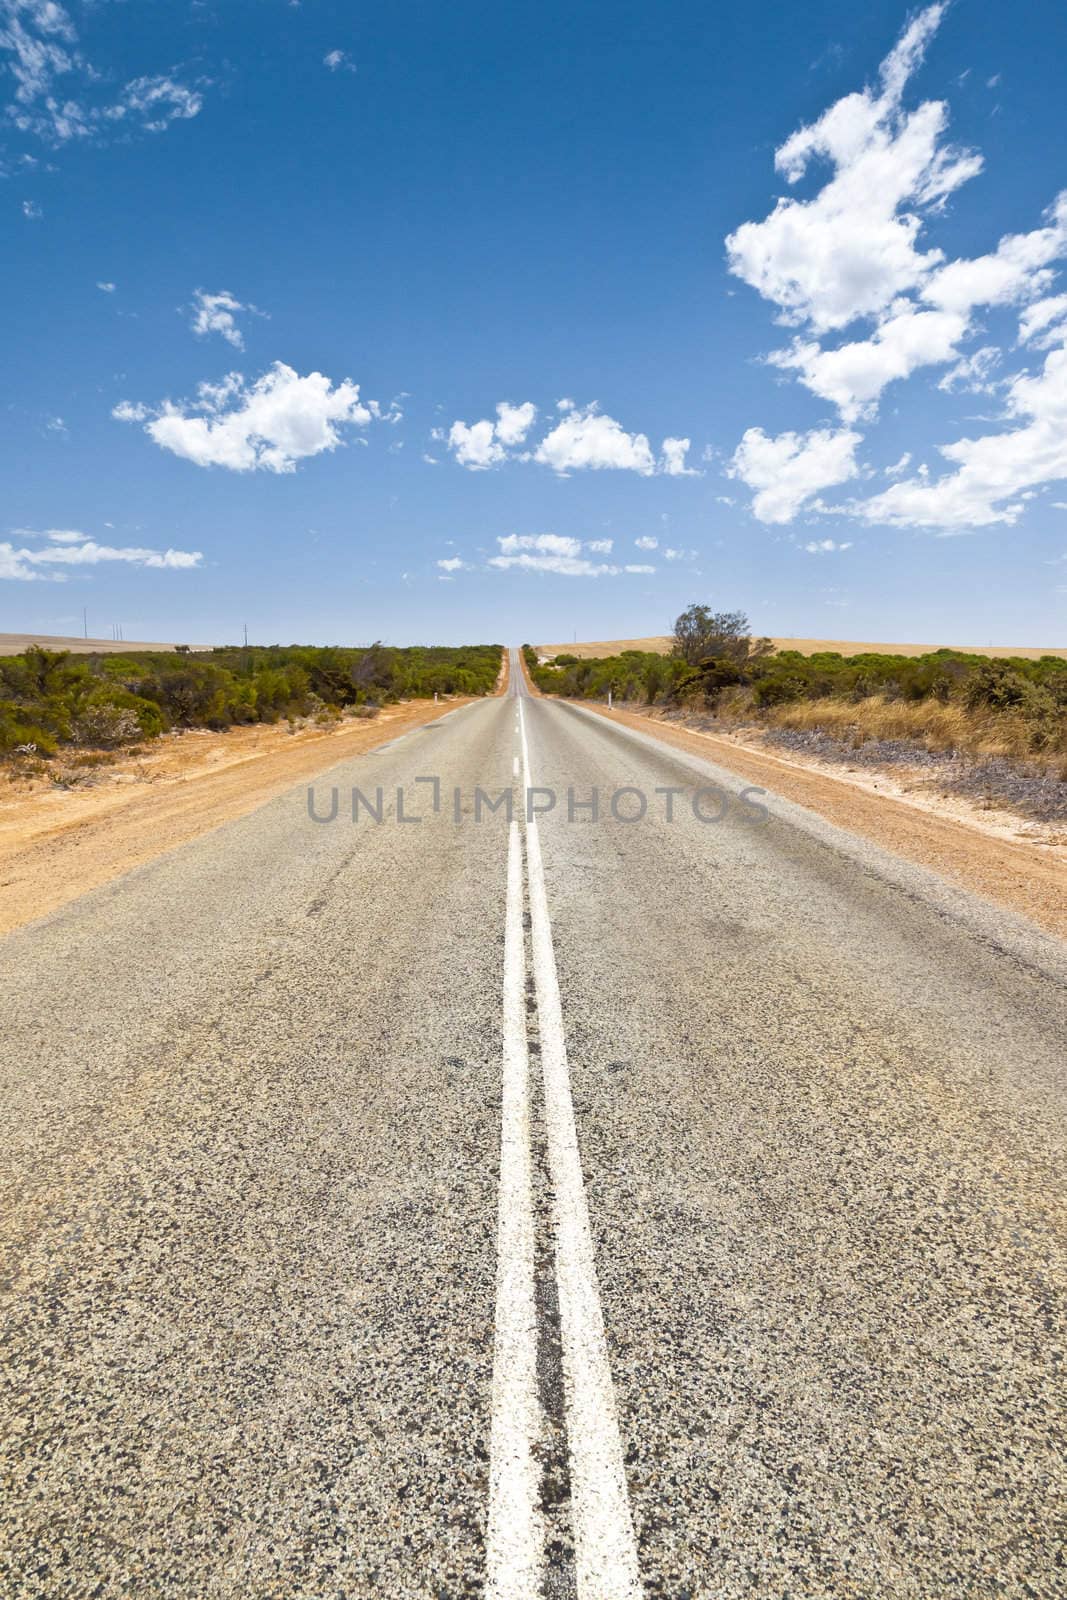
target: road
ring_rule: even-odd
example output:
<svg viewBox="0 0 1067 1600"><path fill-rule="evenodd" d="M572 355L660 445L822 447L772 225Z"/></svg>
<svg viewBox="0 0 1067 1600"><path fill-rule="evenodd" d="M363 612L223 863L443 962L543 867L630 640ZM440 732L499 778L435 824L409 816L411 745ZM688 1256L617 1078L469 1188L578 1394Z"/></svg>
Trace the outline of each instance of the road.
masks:
<svg viewBox="0 0 1067 1600"><path fill-rule="evenodd" d="M1062 1194L1067 961L1063 945L728 773L574 707L528 697L516 667L508 696L462 708L118 879L0 942L3 1290L0 1593L13 1597L337 1600L355 1596L804 1597L1062 1596L1064 1245ZM485 803L513 789L514 819Z"/></svg>

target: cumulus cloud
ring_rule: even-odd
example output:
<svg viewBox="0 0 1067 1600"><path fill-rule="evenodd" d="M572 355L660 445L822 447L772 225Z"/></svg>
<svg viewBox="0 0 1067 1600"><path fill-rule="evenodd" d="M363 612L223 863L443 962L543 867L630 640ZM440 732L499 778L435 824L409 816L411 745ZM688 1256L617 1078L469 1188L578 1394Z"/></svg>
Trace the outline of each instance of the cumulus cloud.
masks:
<svg viewBox="0 0 1067 1600"><path fill-rule="evenodd" d="M922 299L942 309L965 315L978 306L1011 304L1041 294L1053 279L1049 264L1063 256L1067 247L1067 191L1058 195L1046 213L1046 225L1029 233L1003 236L994 252L972 259L960 259L948 263L932 274L922 287Z"/></svg>
<svg viewBox="0 0 1067 1600"><path fill-rule="evenodd" d="M918 285L942 259L940 252L916 249L923 211L939 203L982 168L981 157L942 144L948 109L940 102L928 102L908 113L901 105L903 93L947 7L935 3L915 17L880 69L879 86L845 96L811 125L800 129L776 152L775 165L791 186L817 161L829 162L832 175L815 197L804 201L783 197L763 222L746 222L726 240L730 270L778 306L784 322L808 322L819 333L842 328L858 317L877 314L903 292Z"/></svg>
<svg viewBox="0 0 1067 1600"><path fill-rule="evenodd" d="M332 73L342 70L354 74L357 70L356 65L344 50L334 48L323 57L323 63Z"/></svg>
<svg viewBox="0 0 1067 1600"><path fill-rule="evenodd" d="M101 291L108 294L112 294L116 292L117 285L113 282L105 281L98 281L96 287Z"/></svg>
<svg viewBox="0 0 1067 1600"><path fill-rule="evenodd" d="M852 548L852 541L847 541L839 543L830 538L820 540L810 541L804 544L803 549L810 554L818 554L844 551Z"/></svg>
<svg viewBox="0 0 1067 1600"><path fill-rule="evenodd" d="M924 225L954 190L981 170L981 157L946 145L947 109L942 102L926 102L909 112L902 105L903 93L945 11L945 4L934 4L913 19L880 70L878 86L842 98L815 123L799 130L776 152L776 165L790 184L799 180L816 161L829 161L832 176L811 200L782 199L763 222L747 222L726 240L730 269L778 306L780 321L808 327L808 334L768 358L773 365L795 372L812 392L835 403L846 423L873 415L884 387L924 367L956 361L960 343L973 331L972 314L978 307L1024 302L1044 293L1052 279L1052 263L1067 253L1067 192L1058 196L1046 213L1043 226L1025 234L1004 235L995 250L975 258L946 261L942 250L917 248ZM821 340L863 317L877 324L869 335L826 349Z"/></svg>
<svg viewBox="0 0 1067 1600"><path fill-rule="evenodd" d="M120 421L144 422L146 432L159 446L200 466L220 466L235 471L265 470L277 473L293 473L299 460L335 449L342 442L341 429L364 426L382 414L380 407L360 400L359 386L346 379L336 385L318 371L304 376L278 361L263 376L248 384L240 373L231 373L218 384L201 383L195 401L179 404L168 401L154 410L123 400L111 412Z"/></svg>
<svg viewBox="0 0 1067 1600"><path fill-rule="evenodd" d="M507 402L501 402L496 407L498 418L495 428L495 435L504 446L516 446L524 441L537 416L537 408L529 401L515 407Z"/></svg>
<svg viewBox="0 0 1067 1600"><path fill-rule="evenodd" d="M516 406L508 402L501 402L496 406L497 420L483 419L470 425L460 420L454 421L447 435L447 442L457 462L471 470L487 470L507 459L508 449L523 442L537 415L536 407L529 401Z"/></svg>
<svg viewBox="0 0 1067 1600"><path fill-rule="evenodd" d="M591 407L585 410L571 409L540 442L533 456L534 460L565 476L576 470L620 469L634 471L643 476L652 476L657 468L647 436L642 433L628 434L615 419Z"/></svg>
<svg viewBox="0 0 1067 1600"><path fill-rule="evenodd" d="M939 0L914 16L879 70L877 83L834 103L814 122L797 130L776 153L775 164L789 186L823 166L829 169L810 198L782 197L764 220L743 223L726 241L730 270L776 306L779 322L799 328L791 344L765 358L837 409L843 427L768 438L760 428L750 428L735 453L730 471L756 491L752 509L765 521L788 522L805 503L820 512L858 510L863 517L944 529L1016 519L1023 495L1058 473L1052 416L1059 401L1055 363L1036 378L1024 372L1000 379L1004 351L989 342L975 348L981 308L1019 306L1019 344L1056 353L1067 335L1067 295L1053 293L1056 266L1067 254L1067 190L1057 195L1034 230L1003 235L984 255L950 260L923 236L949 196L982 169L981 156L947 143L948 109L939 100L906 107L904 93L948 7ZM960 469L933 480L924 466L908 474L910 455L888 470L892 486L866 501L833 506L818 502L818 491L856 477L855 448L861 441L849 426L874 420L886 387L932 366L946 368L937 384L945 393L1007 394L1008 432L942 446L942 455ZM868 327L846 333L859 320Z"/></svg>
<svg viewBox="0 0 1067 1600"><path fill-rule="evenodd" d="M457 419L448 430L434 430L434 437L446 441L457 462L470 470L485 471L511 458L547 466L562 477L575 471L609 469L634 471L642 475L699 476L685 463L690 439L669 437L663 440L661 457L657 460L645 433L628 433L616 419L601 412L595 404L580 408L570 399L561 399L556 407L559 417L535 446L523 448L539 413L533 402L497 404L495 419L484 418L471 424Z"/></svg>
<svg viewBox="0 0 1067 1600"><path fill-rule="evenodd" d="M438 568L447 573L453 573L463 569L466 564L458 557L449 557L451 558L439 559L436 564Z"/></svg>
<svg viewBox="0 0 1067 1600"><path fill-rule="evenodd" d="M817 341L797 339L790 348L773 352L767 360L780 369L797 371L806 388L837 406L844 421L852 422L872 415L883 390L893 380L906 378L923 365L942 364L954 356L958 342L966 331L966 318L956 313L916 309L910 301L901 300L870 337L825 350Z"/></svg>
<svg viewBox="0 0 1067 1600"><path fill-rule="evenodd" d="M42 548L17 547L9 541L0 542L0 577L25 581L43 580L64 581L67 575L65 569L117 562L144 568L172 570L186 570L200 566L202 553L169 548L163 551L140 547L117 547L101 544L77 530L44 530L16 529L12 538L45 543Z"/></svg>
<svg viewBox="0 0 1067 1600"><path fill-rule="evenodd" d="M659 541L655 537L647 536L637 538L634 542L636 547L643 550L654 550L658 548Z"/></svg>
<svg viewBox="0 0 1067 1600"><path fill-rule="evenodd" d="M610 540L583 541L574 537L549 534L535 535L510 535L498 538L499 554L489 559L489 566L498 569L512 569L579 577L613 576L622 573L647 573L655 569L643 566L622 566L590 559L594 555L607 553L612 545Z"/></svg>
<svg viewBox="0 0 1067 1600"><path fill-rule="evenodd" d="M25 217L30 220L40 220L43 216L43 210L37 202L29 200L23 200L21 209Z"/></svg>
<svg viewBox="0 0 1067 1600"><path fill-rule="evenodd" d="M660 470L667 476L701 476L699 471L686 465L686 456L691 444L690 438L676 438L668 437L663 440Z"/></svg>
<svg viewBox="0 0 1067 1600"><path fill-rule="evenodd" d="M199 337L216 332L236 348L243 349L244 345L243 336L237 324L235 314L255 308L245 306L225 289L212 294L197 288L193 299L191 328Z"/></svg>
<svg viewBox="0 0 1067 1600"><path fill-rule="evenodd" d="M956 469L937 478L923 473L898 481L878 495L848 507L868 521L906 527L928 527L948 534L995 523L1015 524L1024 509L1028 493L1041 484L1067 479L1067 347L1050 351L1039 374L1020 373L1006 388L1006 419L1020 424L998 433L963 439L940 447L940 454Z"/></svg>
<svg viewBox="0 0 1067 1600"><path fill-rule="evenodd" d="M730 463L727 475L739 479L755 491L751 510L764 523L788 524L803 506L824 489L848 481L859 473L854 453L863 436L850 430L815 429L803 435L788 431L773 438L757 427L747 430Z"/></svg>

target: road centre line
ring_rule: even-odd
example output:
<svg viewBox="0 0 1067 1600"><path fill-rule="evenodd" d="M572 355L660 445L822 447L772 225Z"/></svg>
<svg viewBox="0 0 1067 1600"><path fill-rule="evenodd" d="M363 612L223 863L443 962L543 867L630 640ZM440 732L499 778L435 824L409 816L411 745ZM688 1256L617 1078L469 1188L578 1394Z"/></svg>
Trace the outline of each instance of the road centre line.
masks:
<svg viewBox="0 0 1067 1600"><path fill-rule="evenodd" d="M537 1320L535 1294L535 1252L529 1098L529 1061L526 1032L522 854L518 823L513 820L509 828L503 986L503 1058L495 1329L493 1368L486 1593L490 1600L536 1600L541 1591L545 1538L544 1520L539 1509L541 1468L537 1453L541 1422L537 1375Z"/></svg>
<svg viewBox="0 0 1067 1600"><path fill-rule="evenodd" d="M532 956L540 1037L549 1164L553 1193L556 1268L563 1354L575 1548L575 1570L579 1600L638 1600L642 1594L604 1322L597 1283L593 1243L577 1138L565 1038L537 822L524 810ZM524 789L530 792L531 772L523 699L519 696L519 717Z"/></svg>

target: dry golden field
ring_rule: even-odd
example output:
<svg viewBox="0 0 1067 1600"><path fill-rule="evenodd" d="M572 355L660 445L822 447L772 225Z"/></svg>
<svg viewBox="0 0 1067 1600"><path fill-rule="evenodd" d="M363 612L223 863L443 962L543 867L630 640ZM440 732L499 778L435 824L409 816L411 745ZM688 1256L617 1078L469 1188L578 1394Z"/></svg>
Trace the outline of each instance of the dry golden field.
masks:
<svg viewBox="0 0 1067 1600"><path fill-rule="evenodd" d="M869 653L909 656L919 656L944 648L954 648L969 653L994 657L1036 659L1048 654L1067 658L1067 647L1035 647L987 645L946 645L939 643L891 643L827 639L812 639L777 637L771 640L777 650L794 650L806 655L830 651L846 656ZM543 644L535 646L540 656L549 659L560 653L569 653L583 659L607 657L628 649L667 654L671 641L668 635L642 638L573 643Z"/></svg>

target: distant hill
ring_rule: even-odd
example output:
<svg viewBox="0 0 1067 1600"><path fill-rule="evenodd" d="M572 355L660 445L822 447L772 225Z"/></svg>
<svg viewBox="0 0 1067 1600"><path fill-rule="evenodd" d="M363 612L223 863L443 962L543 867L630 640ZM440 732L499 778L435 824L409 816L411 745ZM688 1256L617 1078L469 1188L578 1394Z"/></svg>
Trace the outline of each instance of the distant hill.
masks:
<svg viewBox="0 0 1067 1600"><path fill-rule="evenodd" d="M869 642L829 639L811 639L778 637L771 640L777 650L795 650L806 656L829 650L847 656L869 653L911 656L927 654L942 648L953 648L967 653L994 657L1036 659L1047 654L1067 658L1067 647L1020 647L985 645L958 645ZM559 654L571 654L582 659L607 657L630 649L662 654L668 653L672 642L669 636L652 636L643 638L573 643L543 644L535 646L541 659L551 659Z"/></svg>
<svg viewBox="0 0 1067 1600"><path fill-rule="evenodd" d="M0 655L18 655L32 645L39 645L49 650L66 651L79 654L121 653L150 651L163 652L174 652L177 647L175 643L143 642L126 640L119 642L113 640L89 639L79 636L52 636L45 634L0 633ZM189 645L190 652L209 651L213 646Z"/></svg>

